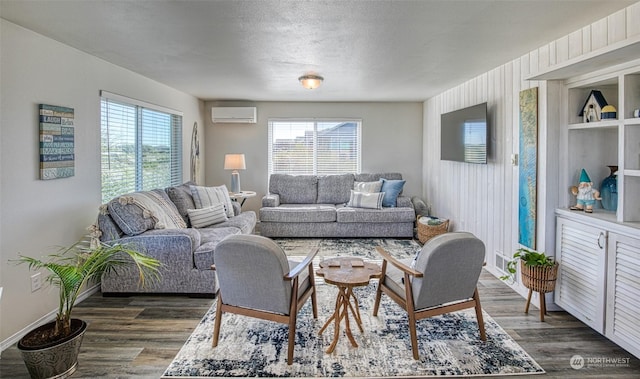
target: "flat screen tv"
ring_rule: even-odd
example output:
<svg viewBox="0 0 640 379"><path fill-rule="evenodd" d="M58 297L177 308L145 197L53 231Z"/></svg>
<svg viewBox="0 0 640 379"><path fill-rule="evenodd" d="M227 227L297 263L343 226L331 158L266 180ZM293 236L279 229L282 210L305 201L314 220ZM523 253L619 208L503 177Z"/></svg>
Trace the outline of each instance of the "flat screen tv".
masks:
<svg viewBox="0 0 640 379"><path fill-rule="evenodd" d="M468 163L487 164L487 140L488 136L487 119L487 103L482 103L473 106L442 114L441 117L441 160L464 162Z"/></svg>

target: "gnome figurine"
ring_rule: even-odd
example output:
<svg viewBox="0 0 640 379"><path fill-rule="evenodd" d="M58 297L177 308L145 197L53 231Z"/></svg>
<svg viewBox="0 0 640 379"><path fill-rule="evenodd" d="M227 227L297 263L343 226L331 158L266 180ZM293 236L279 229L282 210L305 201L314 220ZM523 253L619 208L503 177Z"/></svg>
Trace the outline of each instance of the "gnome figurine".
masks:
<svg viewBox="0 0 640 379"><path fill-rule="evenodd" d="M593 189L593 184L586 171L582 169L579 181L578 187L574 186L571 187L571 191L573 195L577 197L577 202L575 206L570 207L571 210L582 210L588 213L593 213L593 205L595 204L595 200L601 200L600 192L594 188Z"/></svg>

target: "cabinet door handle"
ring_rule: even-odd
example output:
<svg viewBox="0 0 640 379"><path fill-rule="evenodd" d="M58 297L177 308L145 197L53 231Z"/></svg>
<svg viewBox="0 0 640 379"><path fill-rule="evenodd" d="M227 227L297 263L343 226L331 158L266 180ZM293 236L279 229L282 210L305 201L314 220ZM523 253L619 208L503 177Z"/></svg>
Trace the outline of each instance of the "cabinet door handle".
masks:
<svg viewBox="0 0 640 379"><path fill-rule="evenodd" d="M603 249L605 245L604 245L606 241L606 237L604 233L605 232L600 232L598 239L598 247L601 249Z"/></svg>

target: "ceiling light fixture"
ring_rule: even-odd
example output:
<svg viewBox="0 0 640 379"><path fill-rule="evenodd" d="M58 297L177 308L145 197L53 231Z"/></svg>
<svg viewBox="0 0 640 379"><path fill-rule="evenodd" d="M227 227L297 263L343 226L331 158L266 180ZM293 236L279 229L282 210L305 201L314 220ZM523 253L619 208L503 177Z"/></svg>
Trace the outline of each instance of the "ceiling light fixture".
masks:
<svg viewBox="0 0 640 379"><path fill-rule="evenodd" d="M298 79L304 88L309 89L314 89L319 87L322 83L324 79L323 77L316 75L305 75L298 78Z"/></svg>

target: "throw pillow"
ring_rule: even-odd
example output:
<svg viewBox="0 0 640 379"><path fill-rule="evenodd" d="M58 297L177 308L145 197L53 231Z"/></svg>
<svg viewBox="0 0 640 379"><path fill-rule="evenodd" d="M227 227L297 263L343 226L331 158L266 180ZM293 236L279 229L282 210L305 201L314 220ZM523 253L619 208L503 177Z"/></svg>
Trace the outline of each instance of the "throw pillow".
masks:
<svg viewBox="0 0 640 379"><path fill-rule="evenodd" d="M153 189L155 190L133 192L128 194L122 195L110 201L107 205L108 212L121 230L126 234L130 236L136 235L151 229L166 229L187 228L186 222L182 218L175 206L171 201L165 191L161 189Z"/></svg>
<svg viewBox="0 0 640 379"><path fill-rule="evenodd" d="M382 178L380 180L382 184L381 188L381 192L385 193L382 204L385 207L396 207L398 197L401 192L406 181L404 180L389 180Z"/></svg>
<svg viewBox="0 0 640 379"><path fill-rule="evenodd" d="M203 228L212 225L220 223L228 220L227 216L226 216L224 204L219 203L209 207L198 209L189 209L187 210L191 224L195 228Z"/></svg>
<svg viewBox="0 0 640 379"><path fill-rule="evenodd" d="M351 190L351 194L349 202L347 206L351 207L360 208L381 209L384 195L385 194L380 192L376 193L358 192Z"/></svg>
<svg viewBox="0 0 640 379"><path fill-rule="evenodd" d="M216 187L190 186L191 191L194 203L197 209L206 208L219 203L223 204L225 208L226 217L234 217L234 212L231 200L226 185L222 185Z"/></svg>
<svg viewBox="0 0 640 379"><path fill-rule="evenodd" d="M371 182L356 182L354 183L354 187L353 189L358 192L363 192L374 193L381 192L382 181L373 181Z"/></svg>
<svg viewBox="0 0 640 379"><path fill-rule="evenodd" d="M196 208L193 199L190 188L191 185L198 185L195 183L190 181L185 183L178 186L174 186L166 188L165 190L167 194L173 203L185 222L189 225L189 219L187 209L192 209Z"/></svg>

